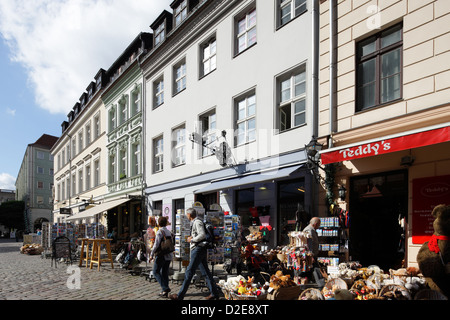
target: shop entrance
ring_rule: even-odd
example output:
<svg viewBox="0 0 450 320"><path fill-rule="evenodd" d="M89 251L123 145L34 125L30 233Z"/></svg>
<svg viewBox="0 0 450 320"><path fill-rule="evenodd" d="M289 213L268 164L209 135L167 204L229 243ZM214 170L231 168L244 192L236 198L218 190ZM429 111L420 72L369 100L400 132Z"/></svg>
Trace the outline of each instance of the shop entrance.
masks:
<svg viewBox="0 0 450 320"><path fill-rule="evenodd" d="M350 212L349 245L351 260L360 262L363 266L376 265L386 271L390 268L395 269L401 267L401 263L405 256L405 233L408 203L408 178L406 169L401 171L389 172L351 178L350 205Z"/></svg>

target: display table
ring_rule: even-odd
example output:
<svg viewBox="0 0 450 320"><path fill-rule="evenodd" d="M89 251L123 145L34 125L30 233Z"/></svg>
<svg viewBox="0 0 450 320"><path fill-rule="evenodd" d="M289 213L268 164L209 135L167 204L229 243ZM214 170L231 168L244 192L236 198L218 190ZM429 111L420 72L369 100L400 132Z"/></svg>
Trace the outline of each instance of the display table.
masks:
<svg viewBox="0 0 450 320"><path fill-rule="evenodd" d="M86 263L86 268L89 267L89 245L93 243L93 239L83 238L81 240L81 247L80 256L79 267L81 267L84 260Z"/></svg>
<svg viewBox="0 0 450 320"><path fill-rule="evenodd" d="M98 265L98 270L100 270L101 263L104 262L110 262L111 264L111 268L114 269L112 256L111 251L110 243L113 239L90 239L88 240L93 242L93 247L90 262L90 269L92 269L94 263ZM105 245L106 252L107 254L107 258L105 259L101 259L101 249L102 245Z"/></svg>

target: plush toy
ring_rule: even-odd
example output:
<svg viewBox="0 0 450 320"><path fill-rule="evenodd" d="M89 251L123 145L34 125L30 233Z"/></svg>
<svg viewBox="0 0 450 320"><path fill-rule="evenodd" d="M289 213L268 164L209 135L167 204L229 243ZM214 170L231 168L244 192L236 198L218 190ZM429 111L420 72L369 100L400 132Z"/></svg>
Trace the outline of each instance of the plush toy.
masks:
<svg viewBox="0 0 450 320"><path fill-rule="evenodd" d="M450 230L450 205L438 205L432 210L432 215L435 219L433 223L434 233L429 241L424 243L418 253L417 260L420 270L425 278L430 289L438 291L450 298L450 246L449 242Z"/></svg>

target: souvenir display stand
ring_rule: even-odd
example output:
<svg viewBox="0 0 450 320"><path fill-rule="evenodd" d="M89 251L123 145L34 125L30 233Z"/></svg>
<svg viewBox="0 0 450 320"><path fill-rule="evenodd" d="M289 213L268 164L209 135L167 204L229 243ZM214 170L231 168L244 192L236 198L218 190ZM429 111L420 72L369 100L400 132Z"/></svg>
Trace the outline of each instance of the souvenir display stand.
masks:
<svg viewBox="0 0 450 320"><path fill-rule="evenodd" d="M232 269L237 267L241 262L241 257L239 249L241 245L241 237L240 237L242 230L240 218L238 215L230 215L229 212L224 212L224 236L223 240L224 246L224 267L230 274Z"/></svg>

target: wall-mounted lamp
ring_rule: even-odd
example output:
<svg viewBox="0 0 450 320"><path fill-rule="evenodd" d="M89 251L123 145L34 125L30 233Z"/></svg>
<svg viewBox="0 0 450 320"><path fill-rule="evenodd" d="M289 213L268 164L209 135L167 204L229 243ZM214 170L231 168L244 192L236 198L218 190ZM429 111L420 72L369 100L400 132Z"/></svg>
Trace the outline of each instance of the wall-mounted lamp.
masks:
<svg viewBox="0 0 450 320"><path fill-rule="evenodd" d="M307 165L309 169L313 169L318 168L324 169L319 165L320 157L320 153L319 153L322 149L323 148L323 144L318 143L318 141L313 137L311 141L306 145L305 146L305 150L307 161Z"/></svg>
<svg viewBox="0 0 450 320"><path fill-rule="evenodd" d="M259 189L260 190L267 190L267 186L268 185L264 184L260 186Z"/></svg>
<svg viewBox="0 0 450 320"><path fill-rule="evenodd" d="M341 185L338 190L339 194L339 198L343 201L345 201L346 197L346 188L342 185Z"/></svg>

